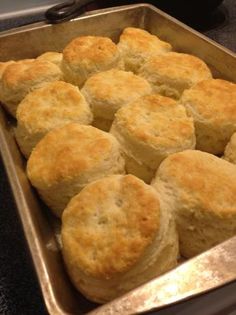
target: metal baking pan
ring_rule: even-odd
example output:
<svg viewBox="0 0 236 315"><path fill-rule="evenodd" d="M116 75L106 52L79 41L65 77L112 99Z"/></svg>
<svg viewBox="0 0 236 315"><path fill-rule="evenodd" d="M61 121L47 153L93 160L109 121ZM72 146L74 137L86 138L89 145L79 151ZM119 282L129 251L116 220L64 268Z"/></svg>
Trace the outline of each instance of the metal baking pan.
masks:
<svg viewBox="0 0 236 315"><path fill-rule="evenodd" d="M1 108L0 110L0 149L23 226L47 308L50 314L59 315L76 315L91 312L95 314L131 314L144 312L159 308L205 292L233 281L236 279L236 237L190 260L162 276L101 307L88 301L73 288L64 269L58 239L58 222L41 202L27 180L25 172L25 160L21 155L13 137L13 123ZM0 34L0 61L14 60L35 57L46 51L61 51L70 40L79 35L98 35L109 36L116 42L122 30L127 26L131 26L143 28L165 40L170 42L176 51L191 53L203 59L211 68L215 77L219 77L236 82L236 59L233 53L210 40L150 5L140 4L94 11L81 17L62 24L50 25L43 22L9 31Z"/></svg>

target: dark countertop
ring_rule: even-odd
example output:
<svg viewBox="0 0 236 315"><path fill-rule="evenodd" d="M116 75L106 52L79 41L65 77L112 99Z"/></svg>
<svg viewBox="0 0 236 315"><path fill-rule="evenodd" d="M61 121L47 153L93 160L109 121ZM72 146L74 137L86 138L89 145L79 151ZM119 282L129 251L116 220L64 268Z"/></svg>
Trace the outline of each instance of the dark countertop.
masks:
<svg viewBox="0 0 236 315"><path fill-rule="evenodd" d="M0 219L0 314L7 315L46 315L47 313L36 277L21 225L13 199L7 178L1 160L0 161L0 196L1 200ZM170 315L174 314L179 315L196 315L200 313L203 315L236 315L236 282L235 282L206 295L155 313L159 315ZM236 52L236 4L235 0L225 0L223 5L210 17L201 21L201 26L194 26L206 35L232 50ZM0 20L0 30L3 29L3 24ZM19 25L17 21L14 21L14 26Z"/></svg>

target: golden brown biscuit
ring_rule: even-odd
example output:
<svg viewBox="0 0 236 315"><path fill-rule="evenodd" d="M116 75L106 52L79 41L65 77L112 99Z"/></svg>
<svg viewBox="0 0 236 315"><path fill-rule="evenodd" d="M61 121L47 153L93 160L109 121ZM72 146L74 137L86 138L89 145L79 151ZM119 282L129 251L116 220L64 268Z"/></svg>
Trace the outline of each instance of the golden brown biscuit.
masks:
<svg viewBox="0 0 236 315"><path fill-rule="evenodd" d="M180 101L181 104L184 105L189 115L193 117L195 126L197 143L196 144L197 149L218 155L223 154L226 145L229 141L231 136L236 130L236 84L224 80L216 79L212 79L210 80L206 80L197 84L189 90L185 91Z"/></svg>
<svg viewBox="0 0 236 315"><path fill-rule="evenodd" d="M117 139L121 145L126 157L126 168L128 173L131 173L149 183L162 160L172 153L195 147L195 138L193 122L192 118L188 117L186 113L185 108L172 99L156 94L142 97L122 108L116 113L115 118L110 131Z"/></svg>
<svg viewBox="0 0 236 315"><path fill-rule="evenodd" d="M142 29L130 27L128 27L123 30L118 45L119 50L124 63L125 70L130 71L137 73L139 69L147 59L153 56L166 53L172 50L172 48L170 44L166 42L162 41L156 36L152 35L148 32Z"/></svg>
<svg viewBox="0 0 236 315"><path fill-rule="evenodd" d="M133 101L139 97L144 95L151 94L152 90L149 84L146 80L135 75L131 72L127 72L117 69L112 69L107 71L96 74L90 77L85 83L81 91L90 105L92 109L95 118L93 125L107 131L109 130L117 110L122 107ZM102 123L98 124L102 121Z"/></svg>
<svg viewBox="0 0 236 315"><path fill-rule="evenodd" d="M112 175L92 183L87 186L76 196L70 202L63 213L62 222L62 245L63 255L68 272L74 285L88 298L97 302L106 302L165 272L176 265L178 254L178 239L172 214L167 209L153 188L132 175Z"/></svg>
<svg viewBox="0 0 236 315"><path fill-rule="evenodd" d="M49 51L51 52L46 52L37 57L37 60L43 60L48 61L53 63L59 67L61 67L62 57L63 57L62 53L57 52L53 52Z"/></svg>
<svg viewBox="0 0 236 315"><path fill-rule="evenodd" d="M8 112L15 117L16 111L18 105L26 95L33 90L41 87L50 82L62 79L62 73L58 67L52 63L47 61L35 60L25 60L19 61L9 65L4 72L2 76L2 89L1 100L5 107Z"/></svg>
<svg viewBox="0 0 236 315"><path fill-rule="evenodd" d="M65 77L66 81L79 86L82 86L84 83L91 75L101 71L105 71L118 66L120 61L120 55L117 46L112 41L112 40L106 37L92 36L82 36L74 39L67 45L63 51L63 56L62 67Z"/></svg>
<svg viewBox="0 0 236 315"><path fill-rule="evenodd" d="M69 200L90 182L111 174L124 174L124 160L122 156L119 144L115 138L111 135L91 126L87 126L76 123L70 123L62 127L54 129L47 134L36 146L31 154L27 164L27 174L32 184L38 191L41 197L57 216L61 215Z"/></svg>
<svg viewBox="0 0 236 315"><path fill-rule="evenodd" d="M172 52L161 56L155 56L150 58L143 66L140 70L139 75L145 78L152 86L154 91L161 94L165 96L172 97L175 99L179 99L184 90L189 88L200 81L212 78L211 72L205 63L200 59L192 55L180 53Z"/></svg>
<svg viewBox="0 0 236 315"><path fill-rule="evenodd" d="M196 255L210 248L235 235L236 235L236 205L235 201L236 193L236 166L222 159L208 153L195 150L188 150L171 155L164 160L160 166L152 184L171 210L175 212L180 241L180 251L183 256L188 258Z"/></svg>
<svg viewBox="0 0 236 315"><path fill-rule="evenodd" d="M22 152L27 159L35 146L46 134L46 133L55 128L71 122L76 122L80 124L91 124L93 117L91 110L89 106L77 87L62 81L56 81L47 84L41 88L35 90L27 95L21 102L18 107L16 116L17 120L17 127L15 131L16 140Z"/></svg>
<svg viewBox="0 0 236 315"><path fill-rule="evenodd" d="M3 73L7 67L11 64L12 64L16 61L11 60L10 61L4 62L0 62L0 81L2 78Z"/></svg>

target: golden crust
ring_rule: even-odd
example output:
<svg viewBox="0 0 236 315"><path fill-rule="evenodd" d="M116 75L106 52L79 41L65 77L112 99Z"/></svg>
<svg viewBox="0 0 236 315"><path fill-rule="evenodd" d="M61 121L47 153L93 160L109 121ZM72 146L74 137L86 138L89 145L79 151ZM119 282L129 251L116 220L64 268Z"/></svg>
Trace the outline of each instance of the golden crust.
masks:
<svg viewBox="0 0 236 315"><path fill-rule="evenodd" d="M219 126L227 121L231 122L231 120L236 121L236 84L220 79L213 79L209 80L205 80L197 84L189 90L185 92L181 100L181 103L186 104L190 104L194 111L204 119L213 119L215 123Z"/></svg>
<svg viewBox="0 0 236 315"><path fill-rule="evenodd" d="M51 52L46 52L37 57L37 60L43 60L51 62L55 64L60 67L63 55L62 54L62 53L57 52L53 52L49 51Z"/></svg>
<svg viewBox="0 0 236 315"><path fill-rule="evenodd" d="M63 53L63 57L69 64L74 65L83 63L86 64L92 62L93 64L100 63L109 63L114 57L117 53L117 48L110 38L106 37L92 36L82 36L74 39L64 48Z"/></svg>
<svg viewBox="0 0 236 315"><path fill-rule="evenodd" d="M7 109L11 114L15 116L16 110L19 103L26 95L28 93L34 89L41 87L47 83L53 81L62 79L62 73L58 67L52 63L47 61L37 60L22 60L9 65L4 72L2 76L2 101L5 105Z"/></svg>
<svg viewBox="0 0 236 315"><path fill-rule="evenodd" d="M92 120L92 115L89 106L80 92L78 88L68 83L61 81L57 81L49 83L40 89L35 90L27 95L18 106L17 113L17 117L18 123L23 124L29 131L38 132L48 131L53 128L62 124L74 121L80 123L89 124Z"/></svg>
<svg viewBox="0 0 236 315"><path fill-rule="evenodd" d="M185 140L192 142L192 138L194 133L193 120L186 115L185 108L172 99L156 94L142 97L131 103L117 112L116 117L116 122L124 133L128 133L129 136L141 142L146 143L153 147L160 148L167 148L177 146L181 146Z"/></svg>
<svg viewBox="0 0 236 315"><path fill-rule="evenodd" d="M10 60L12 61L4 62L0 62L0 81L2 78L3 73L5 70L9 65L14 63L14 61Z"/></svg>
<svg viewBox="0 0 236 315"><path fill-rule="evenodd" d="M212 79L200 82L187 91L185 91L180 101L186 108L189 114L193 116L196 130L197 142L197 148L215 154L222 154L226 145L234 131L236 131L236 84L220 79Z"/></svg>
<svg viewBox="0 0 236 315"><path fill-rule="evenodd" d="M112 69L107 71L96 74L90 77L86 82L81 91L84 94L92 109L95 117L105 118L110 120L114 119L114 114L120 107L124 106L133 101L139 97L147 94L151 94L152 90L149 84L146 80L135 75L131 72L127 72L120 70L116 69Z"/></svg>
<svg viewBox="0 0 236 315"><path fill-rule="evenodd" d="M26 85L28 83L34 82L38 82L40 77L40 80L47 79L48 76L54 76L58 77L58 74L61 74L59 68L50 62L37 60L25 60L17 62L10 65L4 73L3 76L3 82L8 88L17 89L22 85Z"/></svg>
<svg viewBox="0 0 236 315"><path fill-rule="evenodd" d="M154 190L140 180L131 175L124 176L110 176L90 184L71 200L63 214L62 238L64 255L73 265L77 265L83 272L96 278L101 278L108 279L115 276L120 273L124 273L132 267L150 244L158 232L160 223L160 208L158 196Z"/></svg>
<svg viewBox="0 0 236 315"><path fill-rule="evenodd" d="M68 83L61 81L57 81L49 83L40 89L37 89L27 95L18 106L16 118L17 118L17 127L15 131L16 139L24 155L28 158L33 148L47 132L55 128L70 122L75 122L86 125L91 123L93 119L93 116L89 106L80 92L78 88Z"/></svg>
<svg viewBox="0 0 236 315"><path fill-rule="evenodd" d="M105 71L118 66L120 61L120 57L118 49L115 43L113 43L111 39L106 37L92 36L82 36L74 39L64 48L63 52L63 56L62 67L66 80L76 85L82 86L89 76L100 71Z"/></svg>
<svg viewBox="0 0 236 315"><path fill-rule="evenodd" d="M209 69L205 63L200 59L192 55L181 53L171 52L161 56L157 56L153 57L149 60L145 66L146 69L149 68L151 72L158 72L161 76L165 76L171 79L176 80L182 79L183 80L189 81L193 84L204 79L211 77L211 73Z"/></svg>
<svg viewBox="0 0 236 315"><path fill-rule="evenodd" d="M170 44L161 40L156 36L149 33L149 32L139 28L130 27L126 27L123 31L120 37L120 39L119 43L125 42L129 44L130 49L137 51L141 51L146 52L147 50L150 54L151 51L153 55L158 53L158 47L160 50L162 49L166 51L167 49L168 51L172 48Z"/></svg>
<svg viewBox="0 0 236 315"><path fill-rule="evenodd" d="M157 173L156 183L160 180L166 183L166 186L173 191L173 196L179 196L179 202L176 206L191 212L193 208L195 213L198 210L204 214L211 213L221 218L229 218L236 215L236 206L235 202L236 190L236 170L235 166L211 154L195 150L189 150L173 154L163 161Z"/></svg>
<svg viewBox="0 0 236 315"><path fill-rule="evenodd" d="M141 65L151 56L165 53L171 51L172 48L170 44L161 40L157 37L142 29L130 27L124 29L121 35L119 40L118 47L124 61L126 70L130 70L136 72Z"/></svg>
<svg viewBox="0 0 236 315"><path fill-rule="evenodd" d="M101 178L103 170L105 173L107 167L112 171L112 167L106 165L110 163L116 164L113 160L119 156L119 147L114 137L91 126L86 126L75 123L70 123L62 127L52 130L39 142L33 151L28 161L27 168L27 173L32 183L36 188L45 189L62 182L66 182L76 178L82 182L81 185L89 181L89 176L92 176L92 172L99 173Z"/></svg>
<svg viewBox="0 0 236 315"><path fill-rule="evenodd" d="M140 75L145 78L156 88L158 92L168 95L168 88L171 88L177 91L173 91L173 97L178 98L184 90L189 88L200 81L212 78L212 74L206 64L200 59L192 55L173 52L164 55L151 57L143 66L140 70Z"/></svg>

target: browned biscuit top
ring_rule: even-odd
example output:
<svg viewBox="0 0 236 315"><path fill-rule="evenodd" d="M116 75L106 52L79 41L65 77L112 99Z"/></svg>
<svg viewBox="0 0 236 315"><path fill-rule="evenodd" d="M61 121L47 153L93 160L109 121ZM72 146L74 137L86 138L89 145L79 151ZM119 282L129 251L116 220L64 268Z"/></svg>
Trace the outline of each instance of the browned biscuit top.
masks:
<svg viewBox="0 0 236 315"><path fill-rule="evenodd" d="M131 72L124 71L117 69L111 69L111 70L100 72L92 76L86 81L84 86L81 91L85 96L92 109L95 116L102 117L108 119L114 119L114 115L117 110L121 107L126 105L132 101L143 95L151 94L152 90L148 82L144 79L136 75Z"/></svg>
<svg viewBox="0 0 236 315"><path fill-rule="evenodd" d="M142 29L130 27L126 27L128 28L125 28L120 37L120 44L125 44L134 52L142 52L147 53L145 52L154 53L152 54L160 52L156 49L160 48L159 49L164 51L168 51L172 48L170 44L159 39L157 36L153 35L146 31Z"/></svg>
<svg viewBox="0 0 236 315"><path fill-rule="evenodd" d="M62 127L52 130L39 142L33 151L28 161L27 168L27 174L33 184L38 188L45 189L58 183L72 180L73 177L80 178L82 182L89 180L85 177L86 172L97 172L103 167L104 172L113 167L114 161L118 161L119 154L118 144L115 138L111 135L91 126L86 126L75 123L70 123ZM109 164L113 159L113 165Z"/></svg>
<svg viewBox="0 0 236 315"><path fill-rule="evenodd" d="M50 51L48 52L46 52L37 57L38 60L45 60L53 63L57 65L58 66L60 66L62 59L62 53Z"/></svg>
<svg viewBox="0 0 236 315"><path fill-rule="evenodd" d="M156 178L153 182L158 183L159 179L164 183L167 190L171 188L173 196L179 196L181 201L181 207L183 204L185 209L198 209L206 215L207 213L211 213L223 218L228 218L236 215L236 166L211 154L196 150L187 150L185 151L173 154L166 158L159 167Z"/></svg>
<svg viewBox="0 0 236 315"><path fill-rule="evenodd" d="M84 87L91 93L90 97L96 98L97 102L102 101L109 101L112 103L119 102L123 102L127 103L131 99L137 97L143 93L151 93L151 88L148 82L144 79L130 72L123 71L118 69L112 69L107 71L98 73L90 77L86 82Z"/></svg>
<svg viewBox="0 0 236 315"><path fill-rule="evenodd" d="M172 99L156 94L144 96L122 108L116 113L116 122L119 126L122 133L128 133L130 137L157 147L162 146L167 147L175 145L181 145L184 138L191 140L194 133L194 128L192 119L186 115L185 108Z"/></svg>
<svg viewBox="0 0 236 315"><path fill-rule="evenodd" d="M118 50L116 45L112 41L112 40L106 37L92 36L82 36L74 39L67 45L63 51L63 58L68 64L72 65L83 64L86 66L91 62L94 64L99 63L97 64L110 63L114 56L118 54Z"/></svg>
<svg viewBox="0 0 236 315"><path fill-rule="evenodd" d="M2 78L4 86L5 86L9 89L20 89L20 87L26 86L29 84L40 82L47 81L47 78L53 79L51 78L55 76L55 79L59 79L59 75L62 75L60 69L54 64L47 61L41 60L23 60L9 65L4 73Z"/></svg>
<svg viewBox="0 0 236 315"><path fill-rule="evenodd" d="M236 118L236 84L220 79L213 79L200 82L190 89L184 92L180 101L191 112L196 119L202 118L210 121L214 121L214 125L221 125L223 121L226 124L230 123L235 122Z"/></svg>
<svg viewBox="0 0 236 315"><path fill-rule="evenodd" d="M79 123L86 124L92 121L92 114L88 105L77 87L62 81L56 81L49 83L42 87L33 91L26 96L19 105L17 109L17 117L18 123L23 124L28 131L33 133L45 131L57 126L74 121Z"/></svg>
<svg viewBox="0 0 236 315"><path fill-rule="evenodd" d="M0 80L1 80L3 73L5 70L9 65L14 63L15 62L11 60L11 61L4 62L0 62Z"/></svg>
<svg viewBox="0 0 236 315"><path fill-rule="evenodd" d="M150 81L152 74L158 75L158 78L167 83L174 83L175 80L180 81L184 84L189 81L189 87L193 84L198 82L212 77L211 73L209 69L205 63L200 59L192 55L181 53L171 52L164 55L158 55L150 58L143 67L140 71L141 75L150 76Z"/></svg>
<svg viewBox="0 0 236 315"><path fill-rule="evenodd" d="M62 230L63 250L69 266L77 266L85 273L97 278L110 278L128 270L143 255L144 251L158 233L160 224L160 207L158 197L154 189L137 178L132 175L116 175L110 176L90 184L83 189L78 195L73 198L63 213L63 226Z"/></svg>

